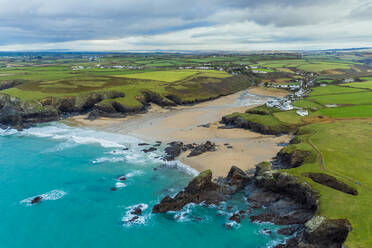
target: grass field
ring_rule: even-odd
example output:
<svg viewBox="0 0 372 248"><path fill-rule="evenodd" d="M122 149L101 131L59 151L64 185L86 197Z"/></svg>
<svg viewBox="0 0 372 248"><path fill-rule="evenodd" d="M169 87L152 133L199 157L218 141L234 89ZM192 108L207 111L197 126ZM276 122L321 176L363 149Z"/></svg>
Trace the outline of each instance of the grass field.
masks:
<svg viewBox="0 0 372 248"><path fill-rule="evenodd" d="M310 98L312 96L325 95L342 93L342 94L346 93L361 92L366 91L362 89L356 89L334 85L328 85L326 86L313 88L311 93L309 94Z"/></svg>
<svg viewBox="0 0 372 248"><path fill-rule="evenodd" d="M372 117L372 105L359 105L355 106L338 107L332 108L324 108L316 112L315 115L321 115L328 116L332 118L363 118Z"/></svg>
<svg viewBox="0 0 372 248"><path fill-rule="evenodd" d="M323 105L330 104L350 104L354 105L367 104L372 104L372 92L355 92L357 93L341 94L332 94L326 95L312 96L307 99L312 100L313 100Z"/></svg>
<svg viewBox="0 0 372 248"><path fill-rule="evenodd" d="M295 109L290 111L285 111L274 113L273 112L273 116L277 118L279 121L290 124L297 124L301 122L302 117L297 114Z"/></svg>
<svg viewBox="0 0 372 248"><path fill-rule="evenodd" d="M300 70L311 72L320 72L334 70L346 69L350 69L354 63L353 62L331 61L326 61L311 59L294 59L292 60L276 60L262 61L258 62L258 65L269 68L275 68L279 71L286 72L290 72L287 68L296 68Z"/></svg>
<svg viewBox="0 0 372 248"><path fill-rule="evenodd" d="M300 134L298 137L301 141L300 146L312 149L312 153L317 155L317 160L314 162L306 162L302 166L289 170L289 172L296 175L313 186L313 188L321 193L320 202L320 206L317 214L326 216L333 219L346 218L351 222L353 229L349 235L345 245L350 248L371 247L372 223L372 211L369 210L372 205L372 160L370 147L372 146L372 121L336 121L338 122L323 124L313 124L300 128ZM345 183L357 189L359 194L356 196L347 194L314 182L301 175L308 172L317 172L330 174Z"/></svg>
<svg viewBox="0 0 372 248"><path fill-rule="evenodd" d="M156 71L150 70L137 72L139 70L126 70L104 69L101 71L95 68L84 70L73 71L68 67L53 67L44 68L27 68L22 70L22 74L15 73L19 76L3 76L5 77L14 77L20 80L26 80L25 82L12 88L4 90L1 92L27 100L39 100L51 96L55 97L76 96L85 93L107 91L116 91L125 93L125 97L120 98L115 100L128 107L141 107L142 103L137 98L142 96L142 90L150 90L163 96L170 95L175 95L182 101L192 101L203 100L216 97L222 94L226 94L247 88L250 83L250 79L240 80L231 79L227 85L223 81L233 76L223 71L205 70L161 70ZM9 81L14 79L8 78Z"/></svg>
<svg viewBox="0 0 372 248"><path fill-rule="evenodd" d="M368 80L363 82L358 82L343 84L345 86L354 87L352 88L357 88L372 89L372 80Z"/></svg>
<svg viewBox="0 0 372 248"><path fill-rule="evenodd" d="M304 99L300 99L295 102L294 101L294 106L297 107L308 109L311 108L319 109L324 107L323 106L313 101Z"/></svg>
<svg viewBox="0 0 372 248"><path fill-rule="evenodd" d="M158 71L142 73L137 73L118 76L116 77L134 78L139 79L152 80L156 81L173 82L178 81L197 74L198 72L199 71L186 70L184 71Z"/></svg>

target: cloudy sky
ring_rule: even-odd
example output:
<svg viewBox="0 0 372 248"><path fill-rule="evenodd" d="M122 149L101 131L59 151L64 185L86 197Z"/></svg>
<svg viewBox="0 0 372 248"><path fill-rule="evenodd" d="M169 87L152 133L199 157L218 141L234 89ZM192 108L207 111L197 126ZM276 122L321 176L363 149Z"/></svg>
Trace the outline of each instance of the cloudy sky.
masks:
<svg viewBox="0 0 372 248"><path fill-rule="evenodd" d="M346 48L353 47L372 47L372 0L176 0L0 0L0 51L19 50L67 49L78 50L156 50L234 50L309 49Z"/></svg>

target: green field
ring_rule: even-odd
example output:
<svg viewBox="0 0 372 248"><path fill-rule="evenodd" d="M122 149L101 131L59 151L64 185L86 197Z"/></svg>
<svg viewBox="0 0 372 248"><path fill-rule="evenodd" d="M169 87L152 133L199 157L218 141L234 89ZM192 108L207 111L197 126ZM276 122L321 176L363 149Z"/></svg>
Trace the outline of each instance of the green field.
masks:
<svg viewBox="0 0 372 248"><path fill-rule="evenodd" d="M113 91L125 93L125 97L115 99L115 101L129 108L140 108L144 106L140 100L143 96L143 90L149 90L160 95L165 101L169 101L166 96L172 95L179 103L186 102L202 101L245 89L250 85L251 81L249 77L245 76L235 77L223 71L209 70L160 70L154 71L153 69L143 70L107 69L95 68L72 71L70 67L54 66L49 67L31 67L12 69L14 75L8 75L4 76L5 82L15 80L25 80L17 86L0 91L12 96L16 96L24 100L40 100L49 97L59 98L79 95L94 92L102 92ZM5 69L8 74L9 69Z"/></svg>
<svg viewBox="0 0 372 248"><path fill-rule="evenodd" d="M342 93L342 94L346 93L361 92L366 91L362 89L356 89L334 85L328 85L326 86L313 88L311 93L309 94L310 98L312 96L324 95L333 94L337 94Z"/></svg>
<svg viewBox="0 0 372 248"><path fill-rule="evenodd" d="M295 108L296 107L298 107L308 109L312 108L314 109L318 109L323 108L323 106L313 101L304 99L300 99L298 100L294 103Z"/></svg>
<svg viewBox="0 0 372 248"><path fill-rule="evenodd" d="M358 82L351 83L344 84L342 85L347 86L355 88L359 88L372 89L372 80L368 80L370 81Z"/></svg>
<svg viewBox="0 0 372 248"><path fill-rule="evenodd" d="M301 121L302 117L297 114L295 109L290 111L285 111L274 113L273 114L274 118L275 116L279 121L290 124L299 124Z"/></svg>
<svg viewBox="0 0 372 248"><path fill-rule="evenodd" d="M310 59L296 59L298 60L292 59L294 60L276 60L262 61L258 62L258 65L269 68L277 68L277 70L285 72L289 72L287 68L296 68L300 70L311 72L320 72L324 71L346 69L350 69L354 63L350 62L332 61L326 61Z"/></svg>
<svg viewBox="0 0 372 248"><path fill-rule="evenodd" d="M313 100L323 105L330 104L349 104L353 105L368 104L372 104L372 92L355 92L357 93L341 94L332 94L326 95L312 96L307 99L312 100Z"/></svg>
<svg viewBox="0 0 372 248"><path fill-rule="evenodd" d="M309 160L299 167L288 170L288 171L311 184L314 189L320 191L320 205L317 214L325 216L332 219L346 218L351 222L353 229L349 235L345 245L350 248L370 247L371 243L372 227L372 211L369 210L372 205L372 160L370 147L372 146L372 123L369 121L339 121L334 123L322 124L314 124L306 126L300 129L300 134L298 138L302 143L293 145L298 147L289 147L286 149L300 149L304 147L311 150L313 157L317 157L316 162ZM359 194L356 196L348 194L342 192L314 182L308 178L304 177L302 173L317 172L330 174L339 180L357 189Z"/></svg>
<svg viewBox="0 0 372 248"><path fill-rule="evenodd" d="M363 118L372 117L372 105L358 105L356 106L337 107L333 108L324 108L319 111L318 110L315 114L317 115L321 115L328 116L332 118Z"/></svg>

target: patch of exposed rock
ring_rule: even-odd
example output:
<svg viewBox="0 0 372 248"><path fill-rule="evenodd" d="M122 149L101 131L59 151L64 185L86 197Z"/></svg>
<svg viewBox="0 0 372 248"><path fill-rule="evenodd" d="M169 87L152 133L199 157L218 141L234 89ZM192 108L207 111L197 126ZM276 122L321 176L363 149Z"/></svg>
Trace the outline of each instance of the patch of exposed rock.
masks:
<svg viewBox="0 0 372 248"><path fill-rule="evenodd" d="M43 106L40 102L36 101L22 101L16 97L12 97L6 94L0 94L0 125L5 128L10 127L20 129L31 126L36 123L52 121L58 120L59 116L58 111L54 107L48 106Z"/></svg>
<svg viewBox="0 0 372 248"><path fill-rule="evenodd" d="M332 176L327 174L321 173L305 173L304 176L308 177L313 180L313 181L326 186L348 194L354 195L358 195L358 191L352 187Z"/></svg>
<svg viewBox="0 0 372 248"><path fill-rule="evenodd" d="M210 141L207 141L203 144L201 144L192 149L189 155L187 156L190 157L197 156L202 154L206 152L209 152L216 151L216 145Z"/></svg>
<svg viewBox="0 0 372 248"><path fill-rule="evenodd" d="M247 129L263 134L272 135L288 134L291 130L288 126L284 124L276 128L272 128L268 126L264 125L260 123L245 119L238 115L229 115L223 117L221 122L227 126L229 128L233 127L234 128L240 128Z"/></svg>
<svg viewBox="0 0 372 248"><path fill-rule="evenodd" d="M207 152L215 151L216 149L216 145L210 141L206 141L205 143L199 145L195 144L184 144L183 142L176 141L169 143L168 142L167 146L164 151L166 155L163 158L167 161L171 161L173 160L184 152L188 150L192 150L188 156L189 157L197 156Z"/></svg>
<svg viewBox="0 0 372 248"><path fill-rule="evenodd" d="M190 203L194 203L198 204L203 202L207 204L219 204L219 202L226 200L227 196L235 193L241 189L247 184L249 179L248 175L237 167L233 166L225 179L216 183L212 181L212 174L211 170L207 170L201 173L191 181L185 189L172 198L172 197L168 195L162 199L160 203L154 206L152 211L155 213L163 213L169 211L177 211L182 209L186 205Z"/></svg>
<svg viewBox="0 0 372 248"><path fill-rule="evenodd" d="M169 195L163 198L160 203L154 206L152 212L155 213L163 213L169 211L178 211L182 209L186 205L190 203L199 203L204 202L207 204L216 204L220 201L226 199L219 185L213 182L212 181L212 173L210 169L201 173L191 181L185 189L177 194L174 198L170 197Z"/></svg>
<svg viewBox="0 0 372 248"><path fill-rule="evenodd" d="M257 167L253 181L254 185L253 189L248 194L249 201L265 207L264 212L259 215L250 217L252 221L265 222L270 222L280 225L296 225L294 230L288 230L288 234L295 230L297 234L296 237L290 239L284 244L276 246L277 248L281 247L324 248L328 247L337 248L341 248L351 228L350 223L346 220L331 220L324 217L314 216L318 206L318 193L312 190L310 186L306 183L300 182L296 177L285 172L271 169L268 163L260 163Z"/></svg>
<svg viewBox="0 0 372 248"><path fill-rule="evenodd" d="M301 166L305 160L311 156L311 153L308 151L295 150L290 152L288 151L284 148L277 154L277 158L279 162L284 166L281 167L286 168L295 168Z"/></svg>

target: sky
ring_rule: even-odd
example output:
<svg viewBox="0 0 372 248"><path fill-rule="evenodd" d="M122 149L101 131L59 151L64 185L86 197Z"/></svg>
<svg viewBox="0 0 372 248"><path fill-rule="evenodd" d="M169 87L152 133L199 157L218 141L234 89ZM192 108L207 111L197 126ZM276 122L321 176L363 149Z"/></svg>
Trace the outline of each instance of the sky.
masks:
<svg viewBox="0 0 372 248"><path fill-rule="evenodd" d="M372 47L372 0L88 0L0 0L0 51L69 49L79 51L120 51L143 50L213 50L236 51L273 50L323 49L361 47Z"/></svg>

